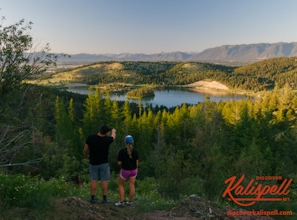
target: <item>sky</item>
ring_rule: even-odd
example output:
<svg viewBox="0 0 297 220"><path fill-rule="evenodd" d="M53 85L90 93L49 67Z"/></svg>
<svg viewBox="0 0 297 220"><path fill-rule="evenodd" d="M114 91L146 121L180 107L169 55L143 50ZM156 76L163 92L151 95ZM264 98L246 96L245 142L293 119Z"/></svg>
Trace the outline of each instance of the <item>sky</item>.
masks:
<svg viewBox="0 0 297 220"><path fill-rule="evenodd" d="M52 50L51 52L72 54L85 53L95 54L118 53L145 53L149 54L161 52L190 51L200 52L205 49L225 45L260 43L297 42L297 30L296 26L297 16L296 10L297 6L297 1L293 0L276 1L272 0L250 0L246 1L230 0L46 0L0 0L0 17L4 16L3 26L8 26L22 19L27 22L32 21L33 25L31 32L33 39L44 44L49 43Z"/></svg>

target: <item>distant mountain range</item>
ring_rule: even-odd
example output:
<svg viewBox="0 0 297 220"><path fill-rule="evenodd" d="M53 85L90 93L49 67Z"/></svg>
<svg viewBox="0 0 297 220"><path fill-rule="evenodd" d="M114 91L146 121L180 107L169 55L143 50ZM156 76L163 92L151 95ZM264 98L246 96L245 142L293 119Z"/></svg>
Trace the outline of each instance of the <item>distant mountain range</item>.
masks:
<svg viewBox="0 0 297 220"><path fill-rule="evenodd" d="M199 53L191 52L186 53L184 52L174 52L168 53L160 52L156 54L145 54L141 53L135 54L128 53L116 54L79 54L71 55L71 58L60 58L59 61L62 62L74 61L77 62L85 62L108 61L112 60L119 61L129 61L127 60L136 61L209 61L232 60L259 60L271 58L276 57L290 57L297 56L297 42L289 43L285 43L281 42L271 44L267 43L253 44L231 45L226 45L218 47L207 49Z"/></svg>

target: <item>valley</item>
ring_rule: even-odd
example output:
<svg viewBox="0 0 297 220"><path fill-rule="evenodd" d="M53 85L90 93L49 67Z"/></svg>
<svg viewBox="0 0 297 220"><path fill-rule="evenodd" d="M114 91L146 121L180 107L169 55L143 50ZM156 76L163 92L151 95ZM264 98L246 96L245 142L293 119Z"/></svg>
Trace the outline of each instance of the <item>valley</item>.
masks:
<svg viewBox="0 0 297 220"><path fill-rule="evenodd" d="M34 79L27 80L26 82L35 84L67 89L69 91L82 91L82 94L87 94L87 87L91 86L95 89L98 88L103 92L108 90L112 93L126 93L136 88L169 89L181 88L190 91L205 94L220 96L236 95L249 96L253 98L258 98L267 92L273 90L275 86L282 87L288 82L293 92L296 92L297 78L297 69L296 58L282 58L274 58L247 65L240 67L231 67L209 63L193 62L169 62L165 61L157 62L148 62L140 61L134 62L130 61L118 62L113 61L92 63L50 73Z"/></svg>

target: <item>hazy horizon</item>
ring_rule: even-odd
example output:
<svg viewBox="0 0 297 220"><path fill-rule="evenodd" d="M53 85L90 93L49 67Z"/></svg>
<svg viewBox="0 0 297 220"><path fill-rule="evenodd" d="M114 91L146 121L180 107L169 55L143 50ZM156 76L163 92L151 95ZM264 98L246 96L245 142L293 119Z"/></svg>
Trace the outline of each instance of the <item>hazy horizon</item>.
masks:
<svg viewBox="0 0 297 220"><path fill-rule="evenodd" d="M34 23L31 32L35 40L40 41L44 44L49 43L53 53L59 53L78 54L82 53L93 54L141 53L148 54L155 54L162 51L166 53L175 52L201 52L206 49L227 45L256 44L261 43L297 42L297 29L294 29L294 22L297 18L295 11L297 7L297 2L292 0L281 1L259 1L253 0L246 2L240 1L197 1L185 0L141 1L131 0L123 1L119 0L109 1L90 0L86 2L65 0L63 1L53 0L49 2L13 0L11 1L3 1L0 6L0 16L6 16L2 26L8 26L24 18L26 22L32 21Z"/></svg>
<svg viewBox="0 0 297 220"><path fill-rule="evenodd" d="M216 46L209 48L205 48L204 50L200 51L170 51L164 52L166 51L161 51L150 53L137 52L137 53L126 52L116 53L83 53L85 52L78 53L74 53L71 55L78 54L84 54L99 55L116 54L143 54L150 55L154 54L169 53L179 52L186 53L200 53L207 49L209 49L223 46L227 46L228 45L218 45L220 46ZM296 43L297 41L296 39L296 41L288 42L275 42L269 43L265 42L253 43L250 44L263 44L261 43L270 44L287 43L289 44L292 43ZM243 45L250 45L248 44L229 44L228 46Z"/></svg>

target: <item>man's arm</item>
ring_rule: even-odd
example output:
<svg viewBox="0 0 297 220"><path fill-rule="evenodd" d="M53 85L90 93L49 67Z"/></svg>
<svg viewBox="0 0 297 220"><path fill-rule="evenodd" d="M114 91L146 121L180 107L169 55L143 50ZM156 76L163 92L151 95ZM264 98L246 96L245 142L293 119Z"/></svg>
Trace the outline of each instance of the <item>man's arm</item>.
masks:
<svg viewBox="0 0 297 220"><path fill-rule="evenodd" d="M85 144L84 148L84 152L85 158L89 160L89 155L87 155L89 147L88 144Z"/></svg>
<svg viewBox="0 0 297 220"><path fill-rule="evenodd" d="M111 138L112 136L115 141L116 136L116 129L113 128L112 131L112 133Z"/></svg>

